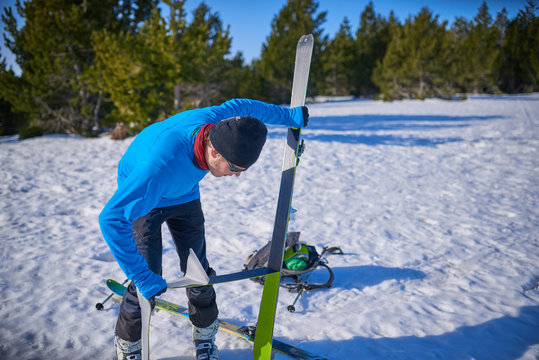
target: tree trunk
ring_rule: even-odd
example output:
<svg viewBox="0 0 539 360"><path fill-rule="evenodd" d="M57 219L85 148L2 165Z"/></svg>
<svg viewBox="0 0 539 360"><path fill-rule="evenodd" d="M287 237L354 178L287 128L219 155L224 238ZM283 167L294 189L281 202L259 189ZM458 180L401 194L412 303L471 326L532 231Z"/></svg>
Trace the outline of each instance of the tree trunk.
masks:
<svg viewBox="0 0 539 360"><path fill-rule="evenodd" d="M99 115L100 108L103 96L103 91L101 90L100 89L99 93L96 105L95 105L93 117L93 122L92 133L94 136L98 134L102 131L102 127Z"/></svg>
<svg viewBox="0 0 539 360"><path fill-rule="evenodd" d="M175 84L174 89L174 110L179 110L181 109L181 105L180 88L180 84Z"/></svg>

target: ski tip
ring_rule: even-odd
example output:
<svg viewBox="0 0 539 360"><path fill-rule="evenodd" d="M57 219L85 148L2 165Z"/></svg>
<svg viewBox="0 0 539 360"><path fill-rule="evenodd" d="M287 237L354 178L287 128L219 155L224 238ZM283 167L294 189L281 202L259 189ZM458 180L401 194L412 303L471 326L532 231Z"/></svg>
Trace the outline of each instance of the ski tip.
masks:
<svg viewBox="0 0 539 360"><path fill-rule="evenodd" d="M209 284L210 280L207 274L193 250L191 249L187 260L186 273L182 279L176 280L167 284L168 288L172 288L187 287L195 285L204 285Z"/></svg>
<svg viewBox="0 0 539 360"><path fill-rule="evenodd" d="M302 45L314 42L314 36L311 34L305 34L307 35L302 35L298 42L298 45Z"/></svg>

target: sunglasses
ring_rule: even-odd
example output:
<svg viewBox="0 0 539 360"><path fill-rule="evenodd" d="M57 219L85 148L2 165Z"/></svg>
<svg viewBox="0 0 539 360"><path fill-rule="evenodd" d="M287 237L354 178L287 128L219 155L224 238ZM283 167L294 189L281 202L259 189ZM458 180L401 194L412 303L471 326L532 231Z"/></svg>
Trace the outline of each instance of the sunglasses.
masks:
<svg viewBox="0 0 539 360"><path fill-rule="evenodd" d="M240 173L246 170L247 169L239 169L232 164L228 161L227 160L230 170L231 173Z"/></svg>

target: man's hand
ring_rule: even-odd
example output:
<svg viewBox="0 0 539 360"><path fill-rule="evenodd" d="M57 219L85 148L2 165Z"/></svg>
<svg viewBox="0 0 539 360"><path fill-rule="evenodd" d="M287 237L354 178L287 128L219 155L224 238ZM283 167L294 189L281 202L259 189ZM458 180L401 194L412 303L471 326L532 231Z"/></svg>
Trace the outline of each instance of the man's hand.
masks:
<svg viewBox="0 0 539 360"><path fill-rule="evenodd" d="M161 295L167 291L168 287L164 287L164 288L155 294L154 297L160 296Z"/></svg>
<svg viewBox="0 0 539 360"><path fill-rule="evenodd" d="M291 120L291 125L287 125L293 129L297 129L302 127L306 127L308 123L309 115L308 108L305 106L301 106L301 114L299 113L299 109L300 107L295 107L294 109L296 112L294 117L292 121Z"/></svg>
<svg viewBox="0 0 539 360"><path fill-rule="evenodd" d="M308 125L309 115L308 108L306 106L302 106L303 118L304 122L303 127L306 127Z"/></svg>
<svg viewBox="0 0 539 360"><path fill-rule="evenodd" d="M165 287L165 288L161 290L157 293L148 299L150 303L152 310L155 308L156 304L156 302L155 297L156 297L166 292L168 287Z"/></svg>
<svg viewBox="0 0 539 360"><path fill-rule="evenodd" d="M137 288L146 299L150 299L155 296L161 295L163 293L167 290L167 284L165 280L159 275L152 272L153 271L148 270L141 279L134 279Z"/></svg>

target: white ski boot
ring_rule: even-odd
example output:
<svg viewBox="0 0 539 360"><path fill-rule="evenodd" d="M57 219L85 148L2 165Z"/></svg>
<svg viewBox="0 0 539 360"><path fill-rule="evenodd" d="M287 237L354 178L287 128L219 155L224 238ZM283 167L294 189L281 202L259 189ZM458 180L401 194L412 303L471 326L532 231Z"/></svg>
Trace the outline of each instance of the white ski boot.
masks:
<svg viewBox="0 0 539 360"><path fill-rule="evenodd" d="M196 352L197 360L218 360L218 348L215 344L215 336L219 328L219 323L217 319L209 327L203 328L199 328L193 325L193 342L196 348Z"/></svg>
<svg viewBox="0 0 539 360"><path fill-rule="evenodd" d="M122 339L116 335L115 338L115 342L116 352L118 360L142 360L141 351L142 347L141 340L135 341L136 342L131 342L127 340Z"/></svg>

